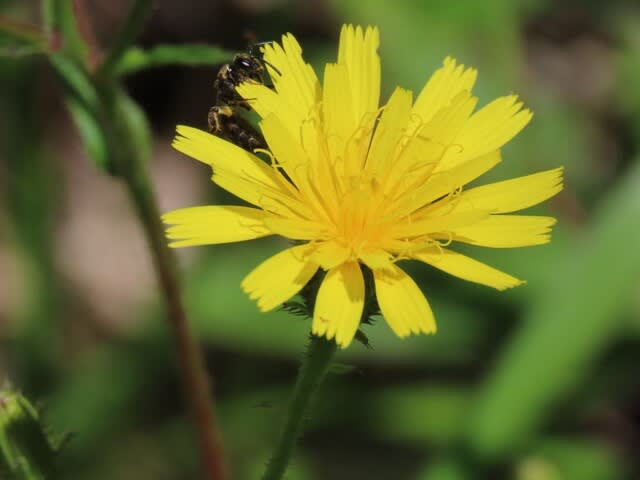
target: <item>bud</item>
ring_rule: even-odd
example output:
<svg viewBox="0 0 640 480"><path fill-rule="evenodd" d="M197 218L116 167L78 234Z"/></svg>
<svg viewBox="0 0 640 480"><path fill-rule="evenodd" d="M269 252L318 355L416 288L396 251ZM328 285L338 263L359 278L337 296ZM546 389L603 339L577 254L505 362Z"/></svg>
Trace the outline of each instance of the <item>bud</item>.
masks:
<svg viewBox="0 0 640 480"><path fill-rule="evenodd" d="M25 397L9 388L2 388L0 392L0 478L10 480L49 480L55 477L54 472L55 450L40 422L38 412Z"/></svg>

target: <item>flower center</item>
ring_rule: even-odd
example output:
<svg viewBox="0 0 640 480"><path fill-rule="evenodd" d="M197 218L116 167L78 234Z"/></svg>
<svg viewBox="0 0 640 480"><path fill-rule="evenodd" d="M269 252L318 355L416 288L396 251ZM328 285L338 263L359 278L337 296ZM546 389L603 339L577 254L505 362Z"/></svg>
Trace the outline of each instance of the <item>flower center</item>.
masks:
<svg viewBox="0 0 640 480"><path fill-rule="evenodd" d="M378 211L376 199L379 191L377 178L367 178L360 175L344 178L344 192L339 207L336 224L336 240L350 249L354 258L364 249L369 249L376 245L380 236L382 226Z"/></svg>

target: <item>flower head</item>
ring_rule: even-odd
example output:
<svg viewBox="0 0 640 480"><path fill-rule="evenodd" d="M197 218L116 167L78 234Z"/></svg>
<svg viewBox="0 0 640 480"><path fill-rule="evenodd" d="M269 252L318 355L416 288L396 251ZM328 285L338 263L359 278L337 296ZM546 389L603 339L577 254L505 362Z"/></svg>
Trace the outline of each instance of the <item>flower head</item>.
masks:
<svg viewBox="0 0 640 480"><path fill-rule="evenodd" d="M502 97L475 111L477 100L471 93L477 73L450 58L432 75L414 102L410 91L397 87L384 107L379 107L380 85L379 34L377 29L348 26L342 27L337 63L326 64L322 86L313 69L303 60L301 47L290 33L282 36L282 42L265 45L264 54L274 87L244 82L237 90L260 116L260 128L270 150L250 153L224 140L194 128L179 126L174 148L213 167L213 181L252 206L206 206L181 209L165 214L164 221L172 226L166 232L174 247L242 241L277 234L298 243L263 262L244 279L242 287L264 312L273 309L301 291L318 271L325 272L314 303L312 333L334 339L342 348L350 344L360 324L365 298L364 268L371 271L378 305L390 328L400 337L437 330L428 302L415 282L397 265L398 260L418 260L463 279L503 290L520 285L523 281L448 248L456 242L488 247L520 247L547 243L554 218L510 214L541 202L562 190L561 168L474 188L466 186L500 162L500 148L524 128L533 115L513 95Z"/></svg>

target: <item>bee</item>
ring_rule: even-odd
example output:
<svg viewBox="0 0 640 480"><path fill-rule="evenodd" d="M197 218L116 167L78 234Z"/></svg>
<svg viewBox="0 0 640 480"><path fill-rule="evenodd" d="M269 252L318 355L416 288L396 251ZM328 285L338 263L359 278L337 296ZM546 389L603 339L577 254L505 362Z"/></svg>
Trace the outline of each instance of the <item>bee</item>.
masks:
<svg viewBox="0 0 640 480"><path fill-rule="evenodd" d="M250 112L251 108L248 100L241 97L236 91L236 87L244 82L253 82L266 85L265 79L267 75L266 65L270 66L275 73L280 74L277 69L264 60L261 47L267 42L252 45L246 53L236 54L231 62L222 66L219 70L213 85L216 96L214 106L209 110L208 117L209 132L226 139L246 150L252 151L256 148L266 148L266 143L263 137L240 113L240 108Z"/></svg>
<svg viewBox="0 0 640 480"><path fill-rule="evenodd" d="M232 107L228 105L215 105L209 110L208 119L209 129L211 133L223 138L252 153L256 148L266 149L267 145L263 137L253 126Z"/></svg>

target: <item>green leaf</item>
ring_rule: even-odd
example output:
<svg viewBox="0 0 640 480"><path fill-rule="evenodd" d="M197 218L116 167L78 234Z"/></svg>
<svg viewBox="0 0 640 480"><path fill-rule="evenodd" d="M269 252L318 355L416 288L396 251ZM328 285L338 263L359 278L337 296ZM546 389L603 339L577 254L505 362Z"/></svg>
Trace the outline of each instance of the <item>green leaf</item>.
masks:
<svg viewBox="0 0 640 480"><path fill-rule="evenodd" d="M80 134L81 138L89 156L94 162L97 167L102 170L106 170L108 163L108 146L102 130L97 120L84 105L73 97L69 96L66 100L66 104L71 114L73 120Z"/></svg>
<svg viewBox="0 0 640 480"><path fill-rule="evenodd" d="M516 333L498 359L498 363L481 393L469 433L471 442L478 454L500 457L525 444L541 426L555 404L583 382L591 367L608 345L615 341L624 329L624 315L637 288L637 280L640 276L640 256L629 252L640 244L640 224L636 221L640 216L640 161L636 160L634 167L602 204L586 237L554 265L546 265L548 282Z"/></svg>
<svg viewBox="0 0 640 480"><path fill-rule="evenodd" d="M187 66L208 65L213 65L228 61L234 54L219 48L206 45L191 44L189 45L160 45L148 50L144 50L136 47L130 48L125 52L115 69L117 75L128 75L139 71L145 69L170 65L183 65Z"/></svg>
<svg viewBox="0 0 640 480"><path fill-rule="evenodd" d="M109 165L109 143L103 128L102 119L103 114L102 103L96 88L84 69L75 62L62 54L51 54L49 58L52 65L63 81L67 90L66 103L86 149L90 157L98 168L102 170L107 170Z"/></svg>
<svg viewBox="0 0 640 480"><path fill-rule="evenodd" d="M51 63L64 82L70 94L77 96L86 106L94 112L100 111L100 101L96 90L86 72L74 61L61 54L52 54L49 57Z"/></svg>
<svg viewBox="0 0 640 480"><path fill-rule="evenodd" d="M139 158L146 160L151 156L152 148L152 136L149 124L145 114L139 106L124 92L120 91L116 94L117 107L117 121L121 121L125 127L133 145L129 146L134 149Z"/></svg>
<svg viewBox="0 0 640 480"><path fill-rule="evenodd" d="M79 65L84 65L86 61L88 53L88 48L83 39L78 28L74 10L73 2L70 0L53 0L45 3L43 10L45 14L45 24L47 29L50 27L61 34L62 42L62 52L67 57L71 59Z"/></svg>

